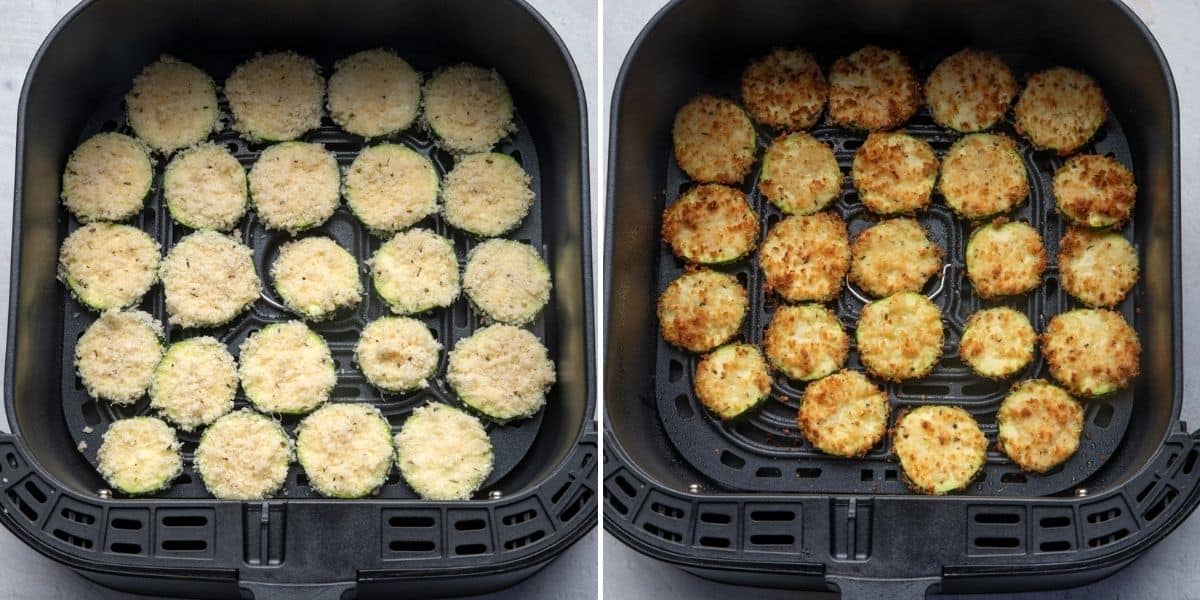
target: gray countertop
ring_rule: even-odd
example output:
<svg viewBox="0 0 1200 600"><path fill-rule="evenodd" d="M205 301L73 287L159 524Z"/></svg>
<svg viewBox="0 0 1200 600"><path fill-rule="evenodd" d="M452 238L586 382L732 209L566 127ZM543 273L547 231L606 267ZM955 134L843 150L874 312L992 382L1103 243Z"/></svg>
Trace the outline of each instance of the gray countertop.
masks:
<svg viewBox="0 0 1200 600"><path fill-rule="evenodd" d="M1195 259L1200 251L1200 212L1191 202L1200 190L1200 171L1195 168L1200 155L1200 74L1195 60L1200 54L1200 39L1194 30L1200 22L1200 3L1190 0L1126 0L1146 23L1162 47L1172 68L1181 104L1182 198L1184 357L1193 360L1200 355L1200 324L1197 320L1200 297L1200 270ZM1031 600L1072 599L1100 600L1124 598L1200 598L1200 569L1195 568L1193 552L1200 550L1200 516L1195 515L1132 565L1113 576L1089 586L1065 591L1002 596ZM733 597L746 597L746 589L710 582L641 556L607 534L604 540L604 594L611 598L688 598L692 600L717 600ZM608 99L626 51L645 24L665 2L661 0L606 0L604 6L604 98ZM1199 369L1191 368L1185 371L1183 417L1193 429L1200 426ZM799 595L794 592L755 590L753 597L763 600L804 597L831 597L825 594ZM963 596L988 600L1000 596Z"/></svg>

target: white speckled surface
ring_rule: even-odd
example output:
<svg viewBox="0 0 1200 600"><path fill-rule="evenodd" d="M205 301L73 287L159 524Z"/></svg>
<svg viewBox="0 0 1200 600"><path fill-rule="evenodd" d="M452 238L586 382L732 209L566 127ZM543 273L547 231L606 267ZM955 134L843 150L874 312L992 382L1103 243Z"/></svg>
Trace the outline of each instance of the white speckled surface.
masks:
<svg viewBox="0 0 1200 600"><path fill-rule="evenodd" d="M1200 156L1200 77L1195 57L1200 56L1200 39L1196 35L1196 26L1200 24L1200 3L1193 0L1127 0L1156 36L1172 68L1181 104L1181 126L1184 354L1190 368L1200 356L1200 279L1200 267L1196 261L1200 247L1200 213L1194 201L1200 190L1200 171L1195 167ZM962 596L973 599L1019 598L1023 600L1082 599L1094 600L1156 598L1167 599L1200 598L1200 570L1194 565L1200 546L1200 516L1195 515L1124 571L1092 585L1066 591L1000 596ZM709 582L639 555L608 535L604 540L604 566L605 596L611 598L687 598L691 600L718 600L748 597L742 588ZM606 0L604 7L604 96L607 102L625 53L646 22L665 2L661 0ZM1193 430L1200 426L1200 368L1185 370L1183 417ZM805 597L832 597L827 594L806 595L793 592L755 590L752 597L763 600Z"/></svg>
<svg viewBox="0 0 1200 600"><path fill-rule="evenodd" d="M9 203L13 193L14 143L18 97L29 63L42 40L62 15L76 4L72 0L0 0L0 108L0 314L7 314L9 249L11 244L11 211ZM0 526L0 598L30 600L71 599L131 599L144 597L120 593L97 586L52 561L37 554ZM590 600L595 598L597 534L594 530L568 550L542 572L511 588L487 597L499 599L550 598L573 600ZM572 53L585 87L589 109L593 111L596 105L597 77L596 3L592 0L529 0L555 28ZM7 320L0 320L0 345L6 337ZM591 175L595 183L596 149L592 146ZM0 428L7 430L7 420L0 405ZM592 116L589 120L594 140L597 122Z"/></svg>

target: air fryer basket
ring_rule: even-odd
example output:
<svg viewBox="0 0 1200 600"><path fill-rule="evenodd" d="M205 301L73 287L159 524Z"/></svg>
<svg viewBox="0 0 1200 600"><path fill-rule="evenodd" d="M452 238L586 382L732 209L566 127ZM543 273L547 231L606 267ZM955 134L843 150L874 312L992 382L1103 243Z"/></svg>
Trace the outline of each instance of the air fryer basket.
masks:
<svg viewBox="0 0 1200 600"><path fill-rule="evenodd" d="M679 0L660 12L632 46L614 90L611 131L607 291L605 516L608 530L639 550L710 577L759 585L856 588L873 583L906 584L914 595L936 585L944 591L1077 585L1125 565L1188 514L1196 502L1197 452L1179 419L1180 390L1177 107L1171 75L1148 31L1118 2L922 2L914 3ZM908 495L886 441L858 461L823 456L800 439L793 422L800 389L778 376L771 400L748 419L724 424L703 413L690 388L695 358L664 343L658 335L653 306L656 296L683 268L657 238L660 210L690 184L672 160L669 129L673 112L697 91L736 97L739 72L749 60L778 45L807 47L823 66L866 43L902 48L923 78L939 59L965 46L996 50L1021 78L1052 64L1079 65L1100 79L1114 115L1086 150L1111 154L1132 167L1141 187L1136 216L1125 232L1137 246L1145 275L1121 309L1143 341L1142 376L1131 390L1087 404L1085 432L1079 453L1057 471L1044 476L1023 474L1001 454L991 451L982 477L962 495L938 499ZM943 309L947 334L944 357L932 376L886 387L895 409L929 403L960 404L976 415L994 440L994 413L1008 386L971 376L954 353L964 319L983 303L972 293L960 261L969 229L938 200L918 217L947 253L949 265L925 290ZM1030 200L1013 215L1042 230L1052 262L1040 290L1006 303L1028 314L1039 331L1051 316L1076 305L1059 287L1053 258L1064 226L1054 210L1048 180L1062 159L1021 143L1032 189ZM757 342L774 306L762 293L754 259L724 267L750 285L752 306L741 338ZM864 136L829 126L827 120L813 134L831 144L845 172ZM832 209L846 217L852 236L871 223L849 183ZM903 129L928 140L941 155L956 136L933 125L924 110ZM864 299L851 288L833 306L851 329ZM769 227L782 216L754 192L754 172L743 187ZM1021 376L1046 376L1040 359ZM988 578L1012 570L1026 576Z"/></svg>
<svg viewBox="0 0 1200 600"><path fill-rule="evenodd" d="M596 495L590 324L591 319L584 103L574 64L549 26L525 3L409 2L399 4L306 2L172 4L126 0L94 0L74 9L49 36L32 65L22 94L18 135L11 312L6 397L12 435L0 436L0 496L5 524L28 544L96 580L143 593L214 596L287 596L297 584L337 597L351 587L360 599L380 594L445 595L484 591L511 584L541 567L593 526ZM58 179L67 155L81 140L99 131L124 130L121 98L136 71L165 51L196 64L220 80L253 52L291 48L317 59L327 74L334 60L363 48L393 47L423 72L464 60L495 67L508 79L518 111L519 132L496 149L516 158L532 174L537 201L530 216L511 237L533 243L551 266L555 287L550 305L530 328L544 340L557 364L559 379L544 410L531 419L489 428L496 452L496 469L474 501L441 503L419 501L395 473L373 498L347 502L322 499L308 488L300 470L294 467L280 496L263 502L215 501L189 466L197 436L184 435L185 472L160 498L110 499L92 465L103 432L113 420L145 411L144 402L126 410L93 400L81 389L71 365L74 341L95 317L76 303L54 279L58 243L79 224L57 206ZM375 403L397 427L412 409L432 399L456 402L440 379L422 393L380 396L351 363L353 345L363 324L387 312L362 274L368 290L361 307L314 326L328 341L339 369L333 400ZM211 332L232 348L263 324L291 319L268 285L262 300L231 325ZM424 318L447 349L482 323L464 300ZM380 245L343 208L313 235L329 235L364 261ZM263 278L286 235L267 233L251 213L236 233L254 249L257 270ZM158 189L134 223L169 247L187 231L170 223ZM303 139L323 143L347 166L365 142L326 121ZM396 138L430 157L443 175L453 161L416 128ZM247 143L226 129L215 137L248 167L265 146ZM453 237L461 255L473 242L432 217L421 224ZM165 318L161 289L155 287L141 308ZM195 334L171 328L171 339Z"/></svg>

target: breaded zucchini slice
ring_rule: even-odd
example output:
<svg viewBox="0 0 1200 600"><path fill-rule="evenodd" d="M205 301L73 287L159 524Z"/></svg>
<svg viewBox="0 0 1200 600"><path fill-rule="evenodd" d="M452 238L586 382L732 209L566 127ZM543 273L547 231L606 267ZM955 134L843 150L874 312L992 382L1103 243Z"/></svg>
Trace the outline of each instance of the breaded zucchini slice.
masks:
<svg viewBox="0 0 1200 600"><path fill-rule="evenodd" d="M1046 252L1041 238L1036 229L1026 223L999 218L975 229L968 240L965 256L967 274L976 293L982 298L988 299L1026 293L1041 285L1046 263Z"/></svg>
<svg viewBox="0 0 1200 600"><path fill-rule="evenodd" d="M111 309L102 313L99 318L91 323L76 343L74 354L75 367L86 390L91 396L122 405L132 404L142 396L150 385L156 366L163 355L163 330L161 324L148 313L138 310L119 310Z"/></svg>
<svg viewBox="0 0 1200 600"><path fill-rule="evenodd" d="M369 261L373 284L376 290L394 313L403 315L420 313L434 308L450 306L458 297L460 290L458 263L453 242L427 229L415 228L397 234L382 244Z"/></svg>
<svg viewBox="0 0 1200 600"><path fill-rule="evenodd" d="M1040 473L1046 472L1068 460L1078 449L1083 428L1084 414L1082 406L1065 391L1045 380L1026 380L1015 385L1002 402L997 413L997 447L1024 470Z"/></svg>
<svg viewBox="0 0 1200 600"><path fill-rule="evenodd" d="M240 346L239 378L248 400L259 410L266 413L289 414L303 414L311 411L327 401L337 379L335 365L328 346L323 338L299 320L269 325L247 337Z"/></svg>
<svg viewBox="0 0 1200 600"><path fill-rule="evenodd" d="M827 211L811 215L789 217L773 226L768 232L760 248L759 259L765 275L764 287L769 292L773 291L786 300L796 302L814 301L825 302L836 298L842 288L850 264L850 250L845 222L837 215Z"/></svg>
<svg viewBox="0 0 1200 600"><path fill-rule="evenodd" d="M657 300L657 314L662 335L668 343L689 351L699 353L710 351L730 340L739 330L748 309L748 296L746 290L733 275L703 269L687 272L670 283Z"/></svg>
<svg viewBox="0 0 1200 600"><path fill-rule="evenodd" d="M941 355L944 336L940 308L922 294L905 292L869 303L862 309L856 329L856 343L861 362L870 374L889 381L902 381L923 377L931 372Z"/></svg>
<svg viewBox="0 0 1200 600"><path fill-rule="evenodd" d="M791 379L805 381L822 378L841 369L847 360L849 348L849 337L835 314L829 309L819 304L803 304L799 305L783 305L777 308L764 333L763 343L766 355L772 365Z"/></svg>
<svg viewBox="0 0 1200 600"><path fill-rule="evenodd" d="M1115 158L1099 155L1078 155L1070 158L1055 172L1052 183L1052 190L1058 211L1071 222L1091 227L1108 227L1119 228L1131 218L1136 199L1137 189L1132 172Z"/></svg>
<svg viewBox="0 0 1200 600"><path fill-rule="evenodd" d="M276 420L247 409L243 409L221 417L203 432L194 456L194 465L209 492L219 499L258 500L271 496L281 488L287 476L290 464L294 457L293 441Z"/></svg>
<svg viewBox="0 0 1200 600"><path fill-rule="evenodd" d="M955 53L942 60L929 75L925 85L925 98L933 120L940 126L964 133L973 133L991 129L1004 118L1019 90L1017 83L1010 69L1001 58L993 53L968 48Z"/></svg>
<svg viewBox="0 0 1200 600"><path fill-rule="evenodd" d="M361 498L372 494L382 486L392 466L394 451L391 427L377 408L363 403L338 403L324 406L303 419L297 428L296 451L298 460L307 475L310 487L322 495L337 498Z"/></svg>
<svg viewBox="0 0 1200 600"><path fill-rule="evenodd" d="M968 318L962 333L959 349L959 356L976 374L991 378L1005 378L1020 372L1032 362L1038 338L1027 316L1023 313L1008 307L997 307L977 311Z"/></svg>
<svg viewBox="0 0 1200 600"><path fill-rule="evenodd" d="M902 132L870 133L861 147L855 152L851 173L853 182L864 205L874 213L882 215L906 214L927 208L937 179L938 161L932 147L925 141Z"/></svg>
<svg viewBox="0 0 1200 600"><path fill-rule="evenodd" d="M102 437L102 443L97 454L97 469L103 478L115 489L130 496L146 495L165 490L182 472L181 445L176 436L175 430L158 418L141 416L118 420L112 423Z"/></svg>
<svg viewBox="0 0 1200 600"><path fill-rule="evenodd" d="M416 120L420 107L422 76L403 59L390 50L373 49L359 52L337 61L328 82L327 106L332 120L348 132L367 138L381 137L408 129Z"/></svg>
<svg viewBox="0 0 1200 600"><path fill-rule="evenodd" d="M486 430L478 418L454 407L438 403L432 403L415 409L395 436L396 462L406 483L423 499L437 501L468 500L484 483L492 471L494 463L493 447Z"/></svg>
<svg viewBox="0 0 1200 600"><path fill-rule="evenodd" d="M893 446L910 489L923 494L940 495L962 490L978 475L985 462L988 441L975 419L962 408L946 406L928 405L908 411L899 418L893 432Z"/></svg>
<svg viewBox="0 0 1200 600"><path fill-rule="evenodd" d="M1055 67L1037 73L1030 77L1015 106L1014 113L1014 128L1038 148L1054 150L1060 155L1071 154L1091 139L1107 119L1108 108L1100 87L1092 77L1079 71L1065 67Z"/></svg>
<svg viewBox="0 0 1200 600"><path fill-rule="evenodd" d="M834 61L829 76L829 114L833 121L841 126L859 130L882 131L896 128L913 116L920 107L922 101L921 86L906 57L898 51L871 46L867 46Z"/></svg>
<svg viewBox="0 0 1200 600"><path fill-rule="evenodd" d="M755 161L757 139L753 124L743 109L731 100L702 94L689 101L675 115L672 132L674 155L679 166L691 179L702 183L709 182L736 185L741 183L749 173Z"/></svg>
<svg viewBox="0 0 1200 600"><path fill-rule="evenodd" d="M511 325L495 324L477 330L469 337L459 340L449 355L446 380L459 398L472 409L496 421L506 421L530 417L544 406L546 394L556 379L555 365L541 341L531 332Z"/></svg>
<svg viewBox="0 0 1200 600"><path fill-rule="evenodd" d="M481 237L498 236L517 228L528 213L535 199L531 177L513 157L499 153L480 153L457 157L454 166L446 175L441 193L443 202L442 214L448 224L456 228Z"/></svg>
<svg viewBox="0 0 1200 600"><path fill-rule="evenodd" d="M387 143L362 149L346 172L344 190L347 206L371 232L385 235L408 228L438 210L439 179L435 168L428 158L401 144Z"/></svg>
<svg viewBox="0 0 1200 600"><path fill-rule="evenodd" d="M883 297L903 292L920 292L930 278L941 270L943 265L943 251L929 236L927 231L916 220L909 218L897 218L879 222L860 233L851 248L850 280L872 296Z"/></svg>
<svg viewBox="0 0 1200 600"><path fill-rule="evenodd" d="M233 128L249 140L270 142L293 140L320 126L325 92L325 82L315 61L290 51L257 55L235 68L223 86L233 117Z"/></svg>
<svg viewBox="0 0 1200 600"><path fill-rule="evenodd" d="M220 231L228 231L235 228L247 210L249 199L246 171L235 157L223 146L213 143L204 143L180 152L167 164L163 179L163 190L166 206L173 220L182 225L197 230L210 229Z"/></svg>
<svg viewBox="0 0 1200 600"><path fill-rule="evenodd" d="M937 186L947 205L963 218L970 220L980 220L1011 211L1025 201L1030 190L1026 167L1013 140L1001 134L970 134L961 138L953 144L943 159Z"/></svg>
<svg viewBox="0 0 1200 600"><path fill-rule="evenodd" d="M58 278L63 281L81 304L90 309L98 311L132 306L140 302L143 296L159 278L160 245L145 232L131 226L107 223L90 223L71 233L64 241L59 253Z"/></svg>
<svg viewBox="0 0 1200 600"><path fill-rule="evenodd" d="M384 391L394 393L404 393L412 390L426 388L430 379L437 373L442 345L438 342L425 324L418 320L406 317L383 317L367 324L362 330L354 351L355 361L371 384Z"/></svg>
<svg viewBox="0 0 1200 600"><path fill-rule="evenodd" d="M181 340L170 345L155 369L149 388L150 406L185 432L210 424L234 409L234 398L238 388L237 363L223 343L210 335Z"/></svg>
<svg viewBox="0 0 1200 600"><path fill-rule="evenodd" d="M694 379L695 392L702 405L721 420L732 420L750 412L769 397L771 382L766 363L757 347L750 344L727 344L702 357L697 364Z"/></svg>
<svg viewBox="0 0 1200 600"><path fill-rule="evenodd" d="M661 234L664 241L671 246L673 253L684 260L700 264L721 264L735 261L751 253L758 243L759 223L756 213L749 204L744 193L734 188L716 184L702 184L688 190L663 212Z"/></svg>
<svg viewBox="0 0 1200 600"><path fill-rule="evenodd" d="M61 195L65 208L82 223L97 221L122 221L134 216L141 211L150 192L154 176L153 165L147 148L131 137L117 133L100 133L85 140L70 155L63 173Z"/></svg>
<svg viewBox="0 0 1200 600"><path fill-rule="evenodd" d="M832 149L826 144L806 133L792 133L775 139L765 151L758 186L763 195L784 213L806 215L820 211L839 196L842 186L843 176Z"/></svg>
<svg viewBox="0 0 1200 600"><path fill-rule="evenodd" d="M164 55L146 67L134 78L132 87L125 97L127 119L135 134L151 148L164 154L199 143L218 128L219 109L215 83L205 72L190 64L168 55Z"/></svg>
<svg viewBox="0 0 1200 600"><path fill-rule="evenodd" d="M850 458L864 456L885 437L890 409L887 395L860 372L845 370L819 379L808 385L804 392L796 420L801 433L816 448L828 454Z"/></svg>
<svg viewBox="0 0 1200 600"><path fill-rule="evenodd" d="M353 255L328 237L309 237L284 243L271 267L271 274L276 291L289 309L305 319L318 321L330 318L339 311L357 306L362 300L363 288L359 275L358 263Z"/></svg>
<svg viewBox="0 0 1200 600"><path fill-rule="evenodd" d="M828 85L822 70L814 57L806 50L775 48L770 53L751 62L744 70L741 77L741 97L749 113L756 122L781 130L794 131L810 129L816 124L824 108L828 95Z"/></svg>
<svg viewBox="0 0 1200 600"><path fill-rule="evenodd" d="M535 249L527 243L504 239L490 239L473 248L468 256L463 275L463 290L474 306L491 320L512 325L523 325L533 320L550 299L551 277L549 268Z"/></svg>
<svg viewBox="0 0 1200 600"><path fill-rule="evenodd" d="M160 269L169 323L187 327L216 327L227 323L249 308L261 294L261 284L254 266L252 249L230 236L212 231L201 231L187 235L174 246L163 261Z"/></svg>
<svg viewBox="0 0 1200 600"><path fill-rule="evenodd" d="M486 152L507 135L516 131L513 100L503 77L496 71L464 63L436 71L425 85L423 92L424 122L442 148L456 154Z"/></svg>
<svg viewBox="0 0 1200 600"><path fill-rule="evenodd" d="M1137 283L1139 268L1137 252L1131 243L1118 232L1089 229L1072 225L1059 242L1058 267L1064 290L1088 306L1113 307L1119 304Z"/></svg>
<svg viewBox="0 0 1200 600"><path fill-rule="evenodd" d="M1125 320L1120 313L1104 309L1076 309L1055 316L1050 320L1042 337L1042 352L1046 359L1051 376L1066 387L1074 396L1099 397L1127 387L1138 374L1141 348L1137 333Z"/></svg>
<svg viewBox="0 0 1200 600"><path fill-rule="evenodd" d="M318 143L287 142L274 145L264 150L250 170L248 178L250 196L259 219L268 229L283 230L291 234L320 225L330 218L340 203L340 172L334 155Z"/></svg>

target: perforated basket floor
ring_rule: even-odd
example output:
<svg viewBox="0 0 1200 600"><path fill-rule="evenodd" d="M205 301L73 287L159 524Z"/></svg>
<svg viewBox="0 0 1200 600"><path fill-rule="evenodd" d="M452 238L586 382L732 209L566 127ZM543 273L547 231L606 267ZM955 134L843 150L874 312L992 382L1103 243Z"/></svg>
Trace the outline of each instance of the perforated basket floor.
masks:
<svg viewBox="0 0 1200 600"><path fill-rule="evenodd" d="M989 453L981 475L964 493L973 495L1034 496L1055 494L1071 488L1099 470L1123 438L1135 400L1132 389L1102 399L1084 400L1085 423L1079 451L1064 464L1045 475L1024 473L995 448L995 413L1013 381L1034 377L1050 378L1040 353L1025 371L1004 382L976 376L959 360L957 350L965 320L978 309L1005 304L1025 313L1039 334L1053 315L1082 306L1059 287L1057 248L1067 225L1055 210L1050 179L1065 159L1035 150L1005 122L997 129L1017 141L1028 173L1031 192L1028 201L1007 216L1028 222L1041 233L1049 258L1042 284L1032 293L997 301L985 301L975 294L965 274L964 250L972 226L954 215L937 192L929 209L914 215L944 251L946 266L923 290L942 310L945 338L942 358L930 376L903 383L876 382L887 392L892 406L889 430L902 409L927 404L958 404L975 416L989 440ZM804 385L775 373L771 398L746 418L724 423L709 415L694 396L692 378L698 358L668 344L658 336L655 389L661 424L685 460L720 486L739 491L846 493L908 493L888 438L860 459L843 459L822 454L803 439L794 421ZM846 219L851 239L879 219L864 208L848 176L854 153L867 134L835 127L825 115L811 134L832 147L845 177L842 192L829 208ZM759 345L779 299L764 293L756 252L748 258L717 269L734 274L749 290L750 307L738 339ZM763 150L776 133L759 127L759 161L741 188L759 215L762 235L785 216L756 190ZM847 368L863 370L853 340L854 327L869 296L849 283L832 306L851 337L851 350ZM1106 124L1080 152L1112 155L1129 167L1129 146L1119 124L1111 114ZM936 126L924 108L901 129L931 143L940 160L959 135ZM683 272L685 265L663 243L658 254L658 293ZM693 184L670 157L663 206L670 204ZM728 72L697 92L706 92L737 99L739 72ZM913 52L908 55L921 81L948 52ZM1023 56L1004 56L1019 81L1049 65ZM1118 309L1131 324L1143 293L1141 280ZM818 55L818 61L827 68L838 54ZM1137 246L1132 222L1123 232Z"/></svg>

